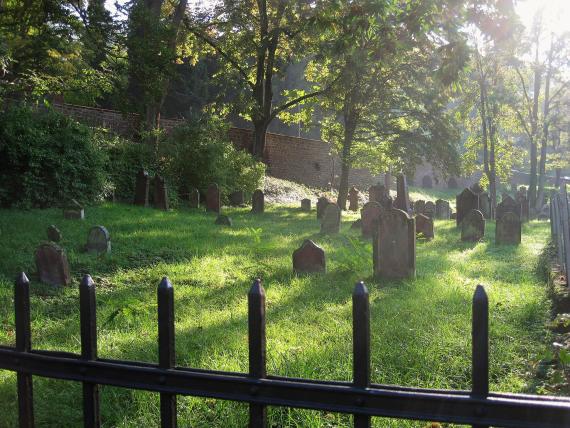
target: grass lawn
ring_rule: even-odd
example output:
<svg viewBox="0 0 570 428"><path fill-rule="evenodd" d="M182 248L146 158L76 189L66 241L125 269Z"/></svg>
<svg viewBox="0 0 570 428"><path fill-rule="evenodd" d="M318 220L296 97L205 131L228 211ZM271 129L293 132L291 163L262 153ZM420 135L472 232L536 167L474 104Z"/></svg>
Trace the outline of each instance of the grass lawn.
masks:
<svg viewBox="0 0 570 428"><path fill-rule="evenodd" d="M348 382L351 378L351 293L356 280L365 280L370 292L372 325L372 382L431 388L470 388L471 297L477 283L485 284L490 300L490 370L492 391L532 392L532 365L545 350L544 340L548 307L544 285L534 272L537 256L548 238L548 223L534 222L524 225L523 242L519 247L495 247L493 221L487 224L486 238L478 244L461 243L454 221L436 221L436 239L417 244L417 280L394 282L379 281L372 279L371 243L360 238L359 231L349 230L355 214L344 215L341 234L320 237L315 212L303 213L293 207L269 207L264 215L252 216L247 209L227 209L234 222L234 228L214 226L214 215L187 209L165 212L118 204L107 204L86 209L86 221L62 220L61 210L0 211L0 344L14 346L13 280L18 270L34 273L33 250L45 237L47 225L56 224L64 235L63 243L72 269L73 286L56 289L40 284L32 274L32 344L33 348L80 352L78 283L83 273L90 273L96 282L99 356L157 362L156 288L162 276L168 275L175 287L176 349L178 366L247 372L247 292L254 277L262 277L267 295L268 374ZM34 377L36 422L38 427L82 427L81 384ZM102 417L105 427L158 427L159 405L158 394L102 386ZM244 427L247 420L247 405L207 399L179 397L179 427ZM349 427L352 417L324 412L270 408L269 419L274 427ZM327 251L327 274L296 278L292 273L291 253L307 238L313 239ZM14 373L0 370L0 427L16 427L17 403ZM81 252L91 225L103 224L111 233L113 252L101 258ZM374 418L374 427L425 426L421 423Z"/></svg>

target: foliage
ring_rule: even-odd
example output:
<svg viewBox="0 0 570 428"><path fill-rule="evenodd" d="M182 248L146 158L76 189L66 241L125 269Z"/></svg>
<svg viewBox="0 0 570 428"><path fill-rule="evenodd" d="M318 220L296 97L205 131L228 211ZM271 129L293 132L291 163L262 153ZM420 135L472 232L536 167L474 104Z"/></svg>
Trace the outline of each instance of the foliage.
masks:
<svg viewBox="0 0 570 428"><path fill-rule="evenodd" d="M38 207L57 206L73 198L86 202L92 201L100 195L105 181L105 154L97 147L89 129L58 113L51 111L34 111L25 106L17 106L3 112L0 118L0 206Z"/></svg>

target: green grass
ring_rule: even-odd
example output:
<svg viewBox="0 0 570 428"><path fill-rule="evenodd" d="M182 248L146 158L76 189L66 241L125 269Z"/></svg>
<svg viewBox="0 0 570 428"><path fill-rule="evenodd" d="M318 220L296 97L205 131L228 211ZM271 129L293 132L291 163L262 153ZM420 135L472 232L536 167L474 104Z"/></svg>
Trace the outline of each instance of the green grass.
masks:
<svg viewBox="0 0 570 428"><path fill-rule="evenodd" d="M156 288L162 276L168 275L175 287L176 351L179 366L246 372L247 366L247 292L254 277L262 277L267 295L267 353L269 374L327 380L351 380L351 293L356 280L365 280L370 292L372 326L372 382L420 387L470 389L471 297L477 283L485 284L490 300L490 370L492 391L533 392L532 366L545 349L544 340L548 306L543 285L534 272L534 263L550 232L547 223L534 222L524 225L523 242L519 247L495 247L493 222L488 222L485 240L477 244L461 243L453 221L436 221L436 239L417 244L417 280L395 282L378 281L372 278L371 243L360 238L358 231L349 230L356 214L344 214L341 234L321 237L314 212L305 214L292 207L269 207L264 215L252 216L247 209L227 209L234 221L234 228L215 227L213 215L196 210L159 211L124 205L107 204L86 209L86 221L63 220L59 210L0 211L0 345L14 345L12 281L18 271L34 272L33 250L44 239L47 225L56 224L62 232L73 275L73 286L53 289L32 278L32 344L33 348L80 352L78 283L83 273L90 273L96 281L99 357L157 362ZM81 427L81 384L34 377L36 422L39 427ZM102 386L102 417L105 427L158 427L159 403L158 394ZM207 399L179 397L179 427L246 427L247 405ZM351 417L323 412L270 408L269 417L274 427L348 427ZM307 238L313 239L327 251L327 274L299 277L292 275L291 254ZM14 373L0 370L0 427L16 427L17 402ZM80 251L91 225L104 224L111 233L113 252L100 258ZM375 427L425 426L421 423L374 418Z"/></svg>

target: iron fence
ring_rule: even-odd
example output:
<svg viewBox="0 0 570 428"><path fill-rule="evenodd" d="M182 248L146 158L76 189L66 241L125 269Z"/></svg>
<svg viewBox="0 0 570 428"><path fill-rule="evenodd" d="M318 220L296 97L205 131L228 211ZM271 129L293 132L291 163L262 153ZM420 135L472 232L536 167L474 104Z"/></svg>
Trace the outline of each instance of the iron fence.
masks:
<svg viewBox="0 0 570 428"><path fill-rule="evenodd" d="M558 264L563 268L566 278L570 278L570 209L566 184L563 184L558 192L557 190L551 190L550 207L550 214L551 234L552 242L555 244Z"/></svg>

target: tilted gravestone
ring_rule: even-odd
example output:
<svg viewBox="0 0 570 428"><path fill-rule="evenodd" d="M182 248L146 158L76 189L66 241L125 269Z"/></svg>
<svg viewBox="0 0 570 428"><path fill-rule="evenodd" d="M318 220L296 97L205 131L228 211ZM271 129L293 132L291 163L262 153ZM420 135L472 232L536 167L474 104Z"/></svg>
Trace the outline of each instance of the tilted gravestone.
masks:
<svg viewBox="0 0 570 428"><path fill-rule="evenodd" d="M396 199L393 204L394 208L402 210L407 213L411 213L407 181L405 175L401 174L398 174L397 179L397 195Z"/></svg>
<svg viewBox="0 0 570 428"><path fill-rule="evenodd" d="M517 215L511 212L506 212L496 221L495 238L496 245L497 244L517 245L521 243L521 220Z"/></svg>
<svg viewBox="0 0 570 428"><path fill-rule="evenodd" d="M479 199L478 194L476 194L469 188L465 188L460 194L456 196L456 223L458 227L466 215L472 210L479 210Z"/></svg>
<svg viewBox="0 0 570 428"><path fill-rule="evenodd" d="M47 229L47 237L49 241L55 242L59 242L62 238L61 232L59 230L55 225L50 225Z"/></svg>
<svg viewBox="0 0 570 428"><path fill-rule="evenodd" d="M354 187L352 187L349 191L349 210L354 211L358 211L359 201L359 191Z"/></svg>
<svg viewBox="0 0 570 428"><path fill-rule="evenodd" d="M239 206L244 205L245 201L245 192L241 190L237 191L233 191L229 196L231 206Z"/></svg>
<svg viewBox="0 0 570 428"><path fill-rule="evenodd" d="M220 213L221 205L220 194L218 186L216 183L211 183L208 188L206 195L206 210L213 212Z"/></svg>
<svg viewBox="0 0 570 428"><path fill-rule="evenodd" d="M220 214L219 214L216 219L215 223L216 225L229 226L231 227L233 224L233 222L231 218L226 215Z"/></svg>
<svg viewBox="0 0 570 428"><path fill-rule="evenodd" d="M72 199L66 206L63 213L65 219L79 219L83 220L85 218L84 209L82 205L76 200Z"/></svg>
<svg viewBox="0 0 570 428"><path fill-rule="evenodd" d="M509 212L513 212L520 221L521 219L521 205L510 196L508 194L502 201L502 202L498 204L496 208L495 219L498 220L504 215Z"/></svg>
<svg viewBox="0 0 570 428"><path fill-rule="evenodd" d="M150 179L149 174L144 169L140 169L136 177L135 191L134 204L139 206L148 207L149 203L149 199Z"/></svg>
<svg viewBox="0 0 570 428"><path fill-rule="evenodd" d="M385 197L387 195L387 191L385 186L380 184L376 184L369 187L368 191L369 193L369 201L372 201L381 203L381 202Z"/></svg>
<svg viewBox="0 0 570 428"><path fill-rule="evenodd" d="M486 219L490 219L491 217L491 202L489 194L486 192L482 192L478 195L479 197L479 209L483 214Z"/></svg>
<svg viewBox="0 0 570 428"><path fill-rule="evenodd" d="M293 265L293 269L296 274L305 273L326 272L326 266L325 253L323 249L310 240L305 240L301 246L292 253Z"/></svg>
<svg viewBox="0 0 570 428"><path fill-rule="evenodd" d="M435 216L436 207L434 203L432 201L428 201L425 205L423 214L433 219Z"/></svg>
<svg viewBox="0 0 570 428"><path fill-rule="evenodd" d="M374 275L378 277L383 277L392 279L415 278L416 252L416 243L415 220L402 210L397 209L393 209L388 211L384 211L380 217L373 239L373 257Z"/></svg>
<svg viewBox="0 0 570 428"><path fill-rule="evenodd" d="M435 218L438 219L449 220L451 217L451 210L449 202L441 199L437 199L435 204L436 208L435 214Z"/></svg>
<svg viewBox="0 0 570 428"><path fill-rule="evenodd" d="M190 209L191 208L199 208L200 202L200 195L199 190L195 188L191 188L189 191L189 195L188 200Z"/></svg>
<svg viewBox="0 0 570 428"><path fill-rule="evenodd" d="M427 216L423 214L417 214L415 218L416 230L416 235L420 235L429 240L434 238L434 223L432 218Z"/></svg>
<svg viewBox="0 0 570 428"><path fill-rule="evenodd" d="M321 233L330 234L339 233L340 229L341 216L341 212L340 207L336 204L330 203L325 207L323 215L321 219Z"/></svg>
<svg viewBox="0 0 570 428"><path fill-rule="evenodd" d="M87 252L100 254L107 253L111 253L111 244L109 232L107 230L104 226L95 226L90 229L86 246L85 248Z"/></svg>
<svg viewBox="0 0 570 428"><path fill-rule="evenodd" d="M362 237L369 238L373 236L375 228L376 228L381 214L383 210L382 206L377 202L372 201L365 204L361 211L361 223Z"/></svg>
<svg viewBox="0 0 570 428"><path fill-rule="evenodd" d="M167 192L167 186L164 178L158 175L154 176L154 199L153 201L155 208L167 211L169 208L169 204Z"/></svg>
<svg viewBox="0 0 570 428"><path fill-rule="evenodd" d="M71 282L69 266L64 250L54 243L44 243L37 248L35 254L35 261L40 281L47 284L56 286L69 284Z"/></svg>
<svg viewBox="0 0 570 428"><path fill-rule="evenodd" d="M256 214L265 212L264 211L264 194L262 190L258 189L257 189L253 192L252 199L252 213Z"/></svg>
<svg viewBox="0 0 570 428"><path fill-rule="evenodd" d="M424 213L425 203L427 203L423 200L417 200L419 201L415 201L413 207L414 205L414 213L417 214L422 214Z"/></svg>
<svg viewBox="0 0 570 428"><path fill-rule="evenodd" d="M305 212L310 212L311 210L311 200L307 198L305 198L301 200L301 210Z"/></svg>
<svg viewBox="0 0 570 428"><path fill-rule="evenodd" d="M324 213L325 207L332 203L329 199L323 196L324 197L320 197L317 201L316 207L317 215L317 219L321 219Z"/></svg>
<svg viewBox="0 0 570 428"><path fill-rule="evenodd" d="M483 238L485 230L485 219L481 211L474 209L472 209L464 218L461 224L461 240L466 241L473 242L478 241Z"/></svg>

